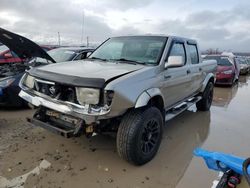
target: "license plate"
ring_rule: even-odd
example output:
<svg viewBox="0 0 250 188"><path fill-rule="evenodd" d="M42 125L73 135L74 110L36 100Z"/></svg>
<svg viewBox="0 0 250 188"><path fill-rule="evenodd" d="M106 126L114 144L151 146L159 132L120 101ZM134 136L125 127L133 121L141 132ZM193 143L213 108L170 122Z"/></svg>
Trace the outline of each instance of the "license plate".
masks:
<svg viewBox="0 0 250 188"><path fill-rule="evenodd" d="M48 111L47 109L46 114L46 115L58 118L60 117L60 113L55 111Z"/></svg>
<svg viewBox="0 0 250 188"><path fill-rule="evenodd" d="M76 118L61 114L61 113L54 111L47 110L46 112L46 116L47 115L51 117L54 117L58 119L60 119L67 122L74 124L78 124L80 120Z"/></svg>

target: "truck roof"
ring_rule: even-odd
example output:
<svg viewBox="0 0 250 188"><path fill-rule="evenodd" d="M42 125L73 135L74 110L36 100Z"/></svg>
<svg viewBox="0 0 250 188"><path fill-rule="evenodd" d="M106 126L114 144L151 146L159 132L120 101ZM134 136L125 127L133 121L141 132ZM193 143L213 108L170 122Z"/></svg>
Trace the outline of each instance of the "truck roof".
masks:
<svg viewBox="0 0 250 188"><path fill-rule="evenodd" d="M170 38L174 38L178 40L178 39L180 40L184 40L190 42L188 43L192 43L196 44L197 43L196 40L189 38L182 37L178 36L171 35L161 34L144 34L140 35L125 35L112 37L110 38L123 37L145 37L149 36L154 37L163 37Z"/></svg>

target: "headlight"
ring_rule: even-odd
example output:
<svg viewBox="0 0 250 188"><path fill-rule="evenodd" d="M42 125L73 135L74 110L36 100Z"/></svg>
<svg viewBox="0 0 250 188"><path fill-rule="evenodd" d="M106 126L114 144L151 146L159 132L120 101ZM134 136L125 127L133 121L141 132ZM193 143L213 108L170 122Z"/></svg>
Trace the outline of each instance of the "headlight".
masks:
<svg viewBox="0 0 250 188"><path fill-rule="evenodd" d="M35 78L33 76L27 75L25 79L24 80L23 84L29 88L34 88Z"/></svg>
<svg viewBox="0 0 250 188"><path fill-rule="evenodd" d="M98 104L99 102L100 95L100 91L99 89L87 88L76 87L76 94L78 102L82 105L87 104Z"/></svg>
<svg viewBox="0 0 250 188"><path fill-rule="evenodd" d="M233 72L233 70L228 70L223 72L225 74L232 74Z"/></svg>
<svg viewBox="0 0 250 188"><path fill-rule="evenodd" d="M6 78L0 79L0 87L4 88L7 87L12 84L15 80L16 79L12 77L8 77Z"/></svg>

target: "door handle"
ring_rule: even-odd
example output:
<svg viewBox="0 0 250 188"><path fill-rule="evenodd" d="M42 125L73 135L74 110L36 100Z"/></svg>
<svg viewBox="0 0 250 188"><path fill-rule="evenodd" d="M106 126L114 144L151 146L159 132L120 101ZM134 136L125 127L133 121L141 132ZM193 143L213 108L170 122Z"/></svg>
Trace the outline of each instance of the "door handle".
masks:
<svg viewBox="0 0 250 188"><path fill-rule="evenodd" d="M202 71L202 68L199 68L199 71Z"/></svg>
<svg viewBox="0 0 250 188"><path fill-rule="evenodd" d="M165 80L166 79L170 79L172 77L169 75L164 75Z"/></svg>
<svg viewBox="0 0 250 188"><path fill-rule="evenodd" d="M187 74L190 74L192 72L189 70L187 70Z"/></svg>

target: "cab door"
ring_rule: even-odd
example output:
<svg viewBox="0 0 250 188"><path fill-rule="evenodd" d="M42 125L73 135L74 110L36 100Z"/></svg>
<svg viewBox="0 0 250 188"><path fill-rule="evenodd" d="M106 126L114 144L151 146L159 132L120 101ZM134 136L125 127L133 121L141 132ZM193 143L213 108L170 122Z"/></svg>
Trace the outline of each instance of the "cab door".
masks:
<svg viewBox="0 0 250 188"><path fill-rule="evenodd" d="M174 56L181 56L183 61L183 65L184 66L167 68L161 73L163 78L162 85L162 92L164 96L165 100L166 107L169 107L181 101L187 97L188 97L188 95L187 91L191 86L192 85L191 80L191 72L188 66L187 65L187 55L185 45L185 41L179 40L177 41L173 41L167 56L166 59L165 65L167 65L169 57Z"/></svg>
<svg viewBox="0 0 250 188"><path fill-rule="evenodd" d="M206 74L205 75L205 70L203 70L203 66L200 64L201 60L199 59L200 57L198 50L198 48L196 42L192 41L188 41L187 44L187 50L189 57L189 62L190 60L189 67L191 72L190 77L191 75L192 85L189 90L190 94L190 95L196 93L200 88L205 78Z"/></svg>

